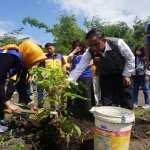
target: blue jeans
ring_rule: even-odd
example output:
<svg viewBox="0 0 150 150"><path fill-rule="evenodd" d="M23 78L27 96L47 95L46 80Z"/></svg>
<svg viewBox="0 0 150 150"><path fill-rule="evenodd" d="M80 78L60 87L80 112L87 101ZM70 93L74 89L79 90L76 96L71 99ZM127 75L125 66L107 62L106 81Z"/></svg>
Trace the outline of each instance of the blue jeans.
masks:
<svg viewBox="0 0 150 150"><path fill-rule="evenodd" d="M32 82L33 83L29 84L28 89L29 87L28 92L29 96L32 101L34 102L34 91L35 91L34 87L34 83Z"/></svg>
<svg viewBox="0 0 150 150"><path fill-rule="evenodd" d="M145 104L146 104L150 105L150 95L149 84L149 80L147 81L145 81L145 75L140 75L142 76L131 76L133 77L134 91L134 103L137 104L138 104L138 99L139 87L141 84L142 88L144 94Z"/></svg>
<svg viewBox="0 0 150 150"><path fill-rule="evenodd" d="M38 96L37 100L38 98L38 106L40 106L42 99L43 101L43 95L44 97L43 92L44 94L44 89L40 86L38 84L37 88Z"/></svg>

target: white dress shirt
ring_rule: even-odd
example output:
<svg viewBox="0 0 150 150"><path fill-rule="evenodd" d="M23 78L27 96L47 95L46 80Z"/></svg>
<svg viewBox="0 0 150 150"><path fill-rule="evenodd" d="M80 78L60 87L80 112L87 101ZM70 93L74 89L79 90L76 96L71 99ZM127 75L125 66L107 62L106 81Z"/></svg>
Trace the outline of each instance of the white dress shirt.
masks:
<svg viewBox="0 0 150 150"><path fill-rule="evenodd" d="M127 44L121 39L119 39L118 42L118 47L120 54L124 57L125 61L125 65L122 75L125 76L130 77L132 72L134 71L135 65L135 58L131 50ZM90 53L89 52L89 47L83 55L81 60L79 64L77 64L76 68L73 70L71 72L68 78L69 81L76 81L85 69L86 69L90 62L92 58ZM99 52L105 57L106 51L108 51L112 50L108 43L106 41L105 46L105 50L103 53Z"/></svg>

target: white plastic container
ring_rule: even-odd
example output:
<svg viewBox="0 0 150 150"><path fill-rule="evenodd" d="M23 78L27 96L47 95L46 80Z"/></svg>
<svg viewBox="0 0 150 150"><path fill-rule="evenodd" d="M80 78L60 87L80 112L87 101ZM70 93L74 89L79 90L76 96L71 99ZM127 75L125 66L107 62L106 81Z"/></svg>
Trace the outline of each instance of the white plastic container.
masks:
<svg viewBox="0 0 150 150"><path fill-rule="evenodd" d="M95 117L94 136L94 150L128 150L129 148L130 136L133 123L135 121L135 117L133 112L130 110L118 107L108 106L104 106L95 108L93 115Z"/></svg>

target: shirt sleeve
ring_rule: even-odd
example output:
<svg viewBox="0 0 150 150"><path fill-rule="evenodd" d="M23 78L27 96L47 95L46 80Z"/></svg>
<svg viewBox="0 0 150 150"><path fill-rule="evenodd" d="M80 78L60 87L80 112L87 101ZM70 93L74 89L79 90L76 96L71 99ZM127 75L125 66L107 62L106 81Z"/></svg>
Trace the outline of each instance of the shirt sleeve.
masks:
<svg viewBox="0 0 150 150"><path fill-rule="evenodd" d="M91 60L91 55L88 50L83 54L83 55L80 62L78 63L80 64L77 64L75 69L71 71L71 72L68 78L69 81L76 81L82 73L87 67L89 64Z"/></svg>
<svg viewBox="0 0 150 150"><path fill-rule="evenodd" d="M125 60L125 66L122 74L123 76L127 76L130 77L132 72L134 71L135 67L135 57L132 52L128 45L121 39L119 39L118 43L118 47L121 54L124 58Z"/></svg>

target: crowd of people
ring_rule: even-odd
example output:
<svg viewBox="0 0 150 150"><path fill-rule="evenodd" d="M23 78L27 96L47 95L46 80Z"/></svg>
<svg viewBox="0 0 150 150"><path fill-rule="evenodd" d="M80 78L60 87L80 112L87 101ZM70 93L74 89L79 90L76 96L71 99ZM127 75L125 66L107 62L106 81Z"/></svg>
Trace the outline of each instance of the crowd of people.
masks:
<svg viewBox="0 0 150 150"><path fill-rule="evenodd" d="M133 54L129 47L124 41L123 39L105 37L103 31L96 29L90 30L86 35L86 42L82 39L75 39L72 43L72 49L66 59L63 54L59 54L55 52L55 47L53 43L46 43L45 45L46 53L44 53L41 46L36 44L30 40L26 40L18 46L14 44L3 46L5 47L0 48L0 118L0 132L4 132L8 130L8 127L4 126L5 122L3 109L7 108L11 109L15 113L21 113L22 109L18 106L14 105L10 99L16 88L19 95L19 102L23 102L31 108L31 110L38 110L41 106L41 102L43 98L44 89L37 85L37 90L38 96L37 101L37 105L35 105L34 94L35 88L34 81L36 78L30 74L29 70L34 67L53 68L62 67L68 75L68 82L73 81L82 82L88 89L84 89L79 83L79 88L82 92L82 96L87 98L88 100L75 99L74 104L90 112L95 106L113 106L113 105L132 110L134 107L138 107L138 92L141 85L144 94L145 104L142 108L144 109L150 107L150 92L149 88L150 62L150 24L148 24L147 29L146 48L142 45L137 45ZM37 78L46 78L41 76Z"/></svg>

